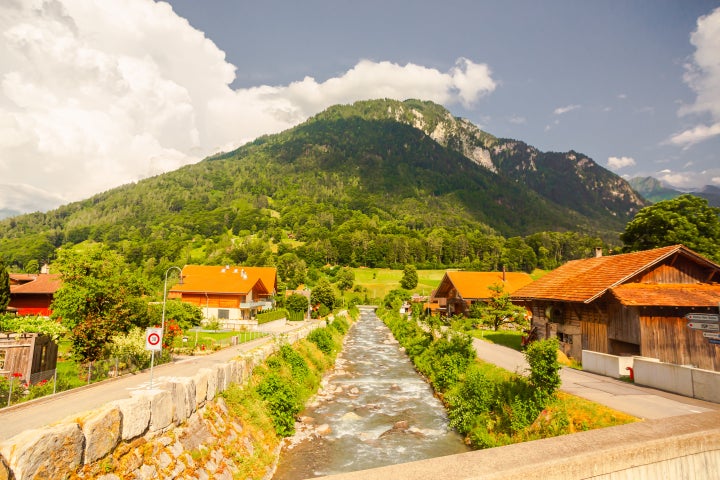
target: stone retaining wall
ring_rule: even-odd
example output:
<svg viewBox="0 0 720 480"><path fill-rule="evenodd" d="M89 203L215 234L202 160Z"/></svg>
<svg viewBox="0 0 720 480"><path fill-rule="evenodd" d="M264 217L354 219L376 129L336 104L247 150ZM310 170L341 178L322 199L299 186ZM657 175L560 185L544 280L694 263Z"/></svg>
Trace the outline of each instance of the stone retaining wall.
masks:
<svg viewBox="0 0 720 480"><path fill-rule="evenodd" d="M180 377L169 382L165 388L133 391L129 398L113 402L93 411L68 418L48 427L26 431L0 443L0 480L43 478L100 478L107 480L126 478L227 478L231 480L234 460L221 452L234 441L233 449L252 454L248 439L242 436L243 427L233 422L221 398L215 397L232 383L244 383L250 376L253 368L277 351L279 343L271 341L241 355L235 360L200 369L191 377ZM280 343L294 343L322 324L315 323L279 336ZM200 447L210 456L199 465L190 453ZM87 477L87 472L96 472L113 471L99 477L95 473Z"/></svg>

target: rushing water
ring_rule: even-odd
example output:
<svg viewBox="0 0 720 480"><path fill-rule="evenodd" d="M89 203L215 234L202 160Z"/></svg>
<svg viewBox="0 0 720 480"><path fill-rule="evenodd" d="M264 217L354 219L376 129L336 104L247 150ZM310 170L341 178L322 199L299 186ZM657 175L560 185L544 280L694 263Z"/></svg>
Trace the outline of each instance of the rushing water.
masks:
<svg viewBox="0 0 720 480"><path fill-rule="evenodd" d="M283 450L274 480L295 480L371 468L460 453L468 451L460 436L448 428L448 421L443 406L433 395L431 387L417 374L407 356L400 348L388 328L370 311L361 311L361 315L346 337L344 349L338 359L333 373L324 379L322 388L317 397L303 412L302 423L297 425L298 433Z"/></svg>

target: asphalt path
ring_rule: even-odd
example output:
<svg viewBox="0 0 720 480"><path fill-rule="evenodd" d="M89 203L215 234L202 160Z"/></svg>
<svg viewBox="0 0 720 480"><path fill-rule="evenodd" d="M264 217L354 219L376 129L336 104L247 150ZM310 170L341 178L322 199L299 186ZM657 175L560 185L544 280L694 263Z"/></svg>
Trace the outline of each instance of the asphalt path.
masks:
<svg viewBox="0 0 720 480"><path fill-rule="evenodd" d="M0 409L0 441L6 440L23 431L47 426L69 417L93 410L113 401L129 398L131 391L150 388L151 373L149 369L135 374L129 374L23 403ZM152 388L162 388L165 383L177 377L191 377L200 369L227 362L241 354L265 343L274 341L274 334L265 337L242 343L236 346L229 347L207 355L186 357L174 362L154 367L152 373ZM280 334L308 325L304 322L272 333Z"/></svg>
<svg viewBox="0 0 720 480"><path fill-rule="evenodd" d="M562 366L560 373L562 383L560 389L565 392L587 399L642 419L653 419L720 410L720 404L700 400L633 384L612 378ZM529 368L523 353L510 348L474 338L473 344L479 358L512 372L527 375Z"/></svg>

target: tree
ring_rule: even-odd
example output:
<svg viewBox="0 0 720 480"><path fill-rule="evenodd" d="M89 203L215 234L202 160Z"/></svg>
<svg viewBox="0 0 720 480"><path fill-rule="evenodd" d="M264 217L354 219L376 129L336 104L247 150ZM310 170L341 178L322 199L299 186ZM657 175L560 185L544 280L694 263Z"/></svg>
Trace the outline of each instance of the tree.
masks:
<svg viewBox="0 0 720 480"><path fill-rule="evenodd" d="M336 300L333 288L327 280L321 279L316 286L312 289L311 296L311 303L315 305L319 304L324 305L329 309L332 310Z"/></svg>
<svg viewBox="0 0 720 480"><path fill-rule="evenodd" d="M285 302L285 306L289 311L294 312L304 312L308 309L309 302L306 296L298 294L293 294L286 298Z"/></svg>
<svg viewBox="0 0 720 480"><path fill-rule="evenodd" d="M672 245L681 244L714 261L720 262L720 251L717 247L720 243L720 208L709 206L707 200L686 193L674 199L659 202L653 205L641 209L633 219L627 225L620 237L624 244L623 250L627 252L644 250Z"/></svg>
<svg viewBox="0 0 720 480"><path fill-rule="evenodd" d="M6 309L10 301L10 293L9 274L6 266L2 260L0 260L0 312L4 312Z"/></svg>
<svg viewBox="0 0 720 480"><path fill-rule="evenodd" d="M498 331L500 326L513 324L520 328L524 328L529 326L529 319L525 316L526 311L523 307L517 306L511 303L510 294L505 292L502 284L496 284L488 287L493 293L487 302L477 302L470 310L477 313L481 322L486 325L492 326L495 331Z"/></svg>
<svg viewBox="0 0 720 480"><path fill-rule="evenodd" d="M402 277L400 281L400 285L403 289L410 290L414 289L418 283L418 276L417 271L415 266L411 264L407 264L404 268Z"/></svg>
<svg viewBox="0 0 720 480"><path fill-rule="evenodd" d="M341 292L343 292L352 288L355 279L355 275L353 271L348 268L342 268L337 274L337 285Z"/></svg>
<svg viewBox="0 0 720 480"><path fill-rule="evenodd" d="M90 244L82 248L60 249L54 267L61 275L62 285L55 294L52 306L52 317L59 320L72 332L73 352L82 361L92 361L99 357L112 335L127 332L138 314L136 298L145 292L142 284L128 270L124 257L101 244Z"/></svg>

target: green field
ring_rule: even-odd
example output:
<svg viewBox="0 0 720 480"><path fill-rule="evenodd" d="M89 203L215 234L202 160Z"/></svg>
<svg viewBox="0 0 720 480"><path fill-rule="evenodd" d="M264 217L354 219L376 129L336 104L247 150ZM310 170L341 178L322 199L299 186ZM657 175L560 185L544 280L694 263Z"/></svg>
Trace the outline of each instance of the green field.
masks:
<svg viewBox="0 0 720 480"><path fill-rule="evenodd" d="M397 270L374 268L354 268L353 271L355 275L355 285L366 288L368 297L373 298L382 298L391 290L400 288L400 281L403 274L403 270ZM418 270L418 286L411 291L422 295L429 295L439 284L446 270Z"/></svg>

